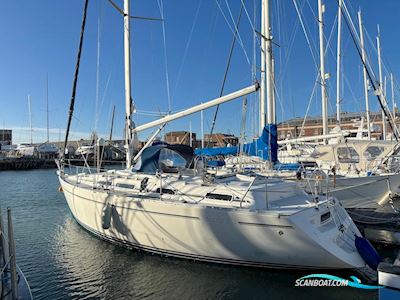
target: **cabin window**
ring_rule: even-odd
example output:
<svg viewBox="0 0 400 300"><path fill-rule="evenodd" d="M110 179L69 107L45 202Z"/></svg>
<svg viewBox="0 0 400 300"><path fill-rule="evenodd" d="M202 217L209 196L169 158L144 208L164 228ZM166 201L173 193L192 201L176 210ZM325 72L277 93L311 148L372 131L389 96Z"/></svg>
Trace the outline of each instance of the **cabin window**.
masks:
<svg viewBox="0 0 400 300"><path fill-rule="evenodd" d="M337 148L337 153L338 159L340 163L358 163L359 161L359 156L355 149L353 147L349 146L347 147L341 147Z"/></svg>
<svg viewBox="0 0 400 300"><path fill-rule="evenodd" d="M187 163L187 162L181 155L174 151L169 149L163 149L160 151L159 162L158 160L159 168L160 170L164 170L170 168L185 168Z"/></svg>
<svg viewBox="0 0 400 300"><path fill-rule="evenodd" d="M206 196L206 198L218 200L231 201L232 199L232 195L219 194L215 193L207 193Z"/></svg>
<svg viewBox="0 0 400 300"><path fill-rule="evenodd" d="M162 188L161 191L162 194L175 194L175 192L173 190L165 188ZM156 193L160 193L160 188L157 188Z"/></svg>
<svg viewBox="0 0 400 300"><path fill-rule="evenodd" d="M383 147L373 146L369 146L364 152L364 158L365 156L366 160L371 161L375 159L380 155L381 155L384 150L384 148Z"/></svg>
<svg viewBox="0 0 400 300"><path fill-rule="evenodd" d="M134 189L134 185L121 183L117 183L116 186L119 187L129 189Z"/></svg>
<svg viewBox="0 0 400 300"><path fill-rule="evenodd" d="M331 215L330 212L327 212L321 215L321 223L323 223L329 219Z"/></svg>

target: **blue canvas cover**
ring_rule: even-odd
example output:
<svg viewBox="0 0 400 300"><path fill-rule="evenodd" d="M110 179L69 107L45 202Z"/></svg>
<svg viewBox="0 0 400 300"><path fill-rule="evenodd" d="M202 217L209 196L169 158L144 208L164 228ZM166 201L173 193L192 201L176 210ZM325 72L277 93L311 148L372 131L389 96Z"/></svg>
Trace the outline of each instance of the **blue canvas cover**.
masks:
<svg viewBox="0 0 400 300"><path fill-rule="evenodd" d="M158 144L158 145L147 147L143 152L140 157L141 161L140 168L136 171L147 173L155 173L162 170L162 158L163 158L168 158L172 161L178 161L181 166L183 161L186 168L191 168L193 161L193 150L191 147L184 145L178 145ZM165 157L165 155L169 156L170 157Z"/></svg>
<svg viewBox="0 0 400 300"><path fill-rule="evenodd" d="M234 155L238 154L238 148L237 146L233 146L231 147L227 147L207 148L201 148L195 149L195 154L197 155L210 156L229 155Z"/></svg>
<svg viewBox="0 0 400 300"><path fill-rule="evenodd" d="M274 162L274 163L278 161L278 153L277 132L277 128L276 124L267 124L264 128L261 136L255 141L251 143L243 145L243 151L249 155L253 156L257 156L270 161Z"/></svg>
<svg viewBox="0 0 400 300"><path fill-rule="evenodd" d="M275 124L269 124L264 127L262 135L254 142L243 145L243 152L251 156L257 156L270 161L274 162L274 163L278 161L277 125ZM235 155L239 153L239 149L237 145L233 147L207 148L202 149L200 148L195 150L196 155L214 156L221 155Z"/></svg>
<svg viewBox="0 0 400 300"><path fill-rule="evenodd" d="M278 163L274 165L274 169L276 170L289 171L296 171L302 168L302 165L298 163Z"/></svg>

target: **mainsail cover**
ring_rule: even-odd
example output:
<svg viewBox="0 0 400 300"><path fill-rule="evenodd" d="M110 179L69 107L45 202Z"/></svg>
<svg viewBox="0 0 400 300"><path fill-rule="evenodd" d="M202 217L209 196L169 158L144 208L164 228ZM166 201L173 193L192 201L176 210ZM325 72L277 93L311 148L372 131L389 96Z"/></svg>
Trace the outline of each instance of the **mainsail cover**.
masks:
<svg viewBox="0 0 400 300"><path fill-rule="evenodd" d="M262 158L276 163L278 159L277 154L278 149L277 136L277 128L276 124L269 124L264 127L262 134L255 142L249 143L243 145L243 152L250 156L257 156ZM239 153L239 146L234 146L230 147L208 148L199 148L194 151L196 155L210 156L225 155L235 155Z"/></svg>

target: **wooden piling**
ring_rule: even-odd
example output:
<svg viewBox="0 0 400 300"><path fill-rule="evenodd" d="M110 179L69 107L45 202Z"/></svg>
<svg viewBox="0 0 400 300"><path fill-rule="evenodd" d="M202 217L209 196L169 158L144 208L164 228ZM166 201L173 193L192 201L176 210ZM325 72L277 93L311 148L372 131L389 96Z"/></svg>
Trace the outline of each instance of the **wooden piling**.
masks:
<svg viewBox="0 0 400 300"><path fill-rule="evenodd" d="M9 260L10 264L11 282L11 287L12 299L14 300L18 299L18 291L17 270L16 262L15 247L12 221L11 214L11 210L9 207L7 210L8 223L8 227L9 249Z"/></svg>

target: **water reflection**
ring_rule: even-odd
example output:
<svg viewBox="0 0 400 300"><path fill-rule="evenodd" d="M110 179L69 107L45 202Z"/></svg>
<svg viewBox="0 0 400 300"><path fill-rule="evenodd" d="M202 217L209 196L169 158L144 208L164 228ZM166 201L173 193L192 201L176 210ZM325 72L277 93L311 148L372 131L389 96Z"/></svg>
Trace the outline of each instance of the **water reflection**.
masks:
<svg viewBox="0 0 400 300"><path fill-rule="evenodd" d="M109 244L94 237L79 227L76 222L68 218L59 229L56 235L53 249L55 265L61 275L60 281L66 285L69 296L81 298L103 298L107 299L146 298L200 299L215 298L223 299L234 298L272 299L277 298L300 298L320 299L328 296L332 299L375 297L375 293L354 290L350 288L294 288L294 280L310 272L286 272L225 266L194 262L127 250ZM350 276L351 274L340 273L341 276Z"/></svg>

